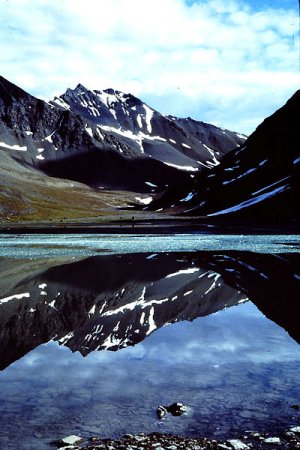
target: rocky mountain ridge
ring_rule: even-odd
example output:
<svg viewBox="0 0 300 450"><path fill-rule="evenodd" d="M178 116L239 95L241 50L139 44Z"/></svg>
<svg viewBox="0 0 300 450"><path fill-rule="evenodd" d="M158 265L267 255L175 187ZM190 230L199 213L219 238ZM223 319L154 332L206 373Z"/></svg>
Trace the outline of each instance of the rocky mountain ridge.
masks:
<svg viewBox="0 0 300 450"><path fill-rule="evenodd" d="M19 162L35 168L50 176L78 181L93 187L143 192L158 192L178 183L187 182L191 175L205 166L209 168L217 164L223 155L237 145L241 145L246 137L210 125L188 119L178 119L164 116L131 95L109 89L105 91L90 91L79 84L75 90L68 89L66 93L48 103L34 97L1 77L0 82L0 150L8 153Z"/></svg>

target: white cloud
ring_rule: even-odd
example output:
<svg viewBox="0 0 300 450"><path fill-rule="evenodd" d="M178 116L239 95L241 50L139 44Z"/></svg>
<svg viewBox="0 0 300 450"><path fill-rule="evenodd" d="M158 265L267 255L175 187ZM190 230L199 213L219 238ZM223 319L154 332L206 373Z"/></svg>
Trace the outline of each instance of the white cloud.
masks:
<svg viewBox="0 0 300 450"><path fill-rule="evenodd" d="M298 23L297 9L270 9L255 11L245 1L233 0L226 2L219 0L194 1L189 7L183 0L68 0L62 2L58 0L10 0L0 3L1 28L0 35L2 51L0 59L3 75L34 95L47 99L62 93L69 87L74 87L80 82L92 89L103 89L111 87L133 93L146 101L152 106L167 113L195 118L244 132L252 131L264 117L282 105L299 86L297 29Z"/></svg>

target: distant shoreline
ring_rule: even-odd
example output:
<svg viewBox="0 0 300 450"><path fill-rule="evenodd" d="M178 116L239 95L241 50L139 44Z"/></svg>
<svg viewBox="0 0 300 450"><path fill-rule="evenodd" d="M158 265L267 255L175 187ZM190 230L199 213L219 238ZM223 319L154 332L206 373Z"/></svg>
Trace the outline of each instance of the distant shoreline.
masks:
<svg viewBox="0 0 300 450"><path fill-rule="evenodd" d="M203 234L268 234L272 235L277 234L300 234L300 225L297 223L275 223L252 223L248 221L228 222L217 220L212 221L187 218L179 219L121 220L106 222L84 222L78 223L74 222L40 223L10 223L0 224L0 234L141 234L145 235L150 234L184 234L188 233Z"/></svg>

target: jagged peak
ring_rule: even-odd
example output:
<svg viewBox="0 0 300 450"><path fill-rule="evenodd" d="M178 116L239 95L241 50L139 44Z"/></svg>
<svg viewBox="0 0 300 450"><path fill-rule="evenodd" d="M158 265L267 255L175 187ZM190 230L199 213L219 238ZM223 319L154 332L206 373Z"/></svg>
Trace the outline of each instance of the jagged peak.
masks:
<svg viewBox="0 0 300 450"><path fill-rule="evenodd" d="M78 92L76 91L88 91L90 90L86 88L83 84L79 83L74 90L74 91Z"/></svg>

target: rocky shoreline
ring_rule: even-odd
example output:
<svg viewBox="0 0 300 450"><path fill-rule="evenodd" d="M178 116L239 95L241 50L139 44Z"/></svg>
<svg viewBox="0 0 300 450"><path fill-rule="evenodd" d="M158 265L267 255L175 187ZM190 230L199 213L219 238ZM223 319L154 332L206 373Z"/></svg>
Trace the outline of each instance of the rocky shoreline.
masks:
<svg viewBox="0 0 300 450"><path fill-rule="evenodd" d="M68 436L58 441L51 443L61 450L125 450L175 450L179 449L186 450L260 450L287 449L291 450L300 449L300 427L294 427L275 436L266 433L246 432L242 437L223 441L205 438L196 438L184 437L168 434L163 434L156 432L148 434L127 434L119 439L115 439L96 437L91 437L87 440L75 435Z"/></svg>

